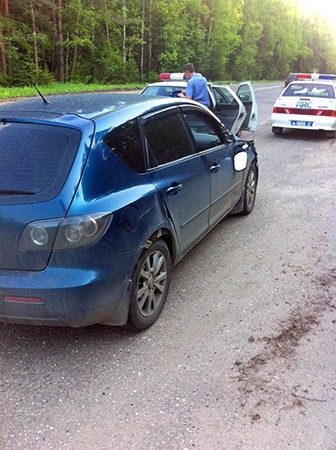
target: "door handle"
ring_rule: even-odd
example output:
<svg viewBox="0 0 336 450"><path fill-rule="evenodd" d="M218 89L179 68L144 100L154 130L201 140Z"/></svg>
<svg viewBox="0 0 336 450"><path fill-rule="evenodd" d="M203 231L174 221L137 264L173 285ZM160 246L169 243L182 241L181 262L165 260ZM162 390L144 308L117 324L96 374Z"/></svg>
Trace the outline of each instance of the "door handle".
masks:
<svg viewBox="0 0 336 450"><path fill-rule="evenodd" d="M214 164L210 167L210 171L213 173L214 173L218 172L221 167L221 165L216 163Z"/></svg>
<svg viewBox="0 0 336 450"><path fill-rule="evenodd" d="M181 184L176 184L171 186L166 190L167 195L177 195L179 191L183 188L183 185Z"/></svg>

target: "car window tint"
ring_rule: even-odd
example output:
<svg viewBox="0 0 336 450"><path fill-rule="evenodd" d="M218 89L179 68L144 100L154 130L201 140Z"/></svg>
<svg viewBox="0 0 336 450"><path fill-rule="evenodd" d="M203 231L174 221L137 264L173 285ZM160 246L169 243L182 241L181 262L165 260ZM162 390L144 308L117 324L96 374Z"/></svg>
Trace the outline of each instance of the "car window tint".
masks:
<svg viewBox="0 0 336 450"><path fill-rule="evenodd" d="M124 162L134 171L140 173L145 171L144 157L142 143L139 126L137 120L132 120L115 129L107 135L105 136L104 141L107 146Z"/></svg>
<svg viewBox="0 0 336 450"><path fill-rule="evenodd" d="M170 111L163 113L157 114L146 119L144 123L144 129L148 145L150 166L162 165L177 160L195 153L195 149L192 142L189 132L183 120L179 111Z"/></svg>
<svg viewBox="0 0 336 450"><path fill-rule="evenodd" d="M312 98L316 97L321 98L335 98L335 93L333 87L330 85L324 85L313 83L293 83L286 88L285 92L284 90L283 96L294 96L299 97L303 96Z"/></svg>
<svg viewBox="0 0 336 450"><path fill-rule="evenodd" d="M209 120L206 116L199 112L193 111L184 111L184 116L186 121L189 126L196 143L198 151L201 151L221 145L223 141L220 130L215 126Z"/></svg>
<svg viewBox="0 0 336 450"><path fill-rule="evenodd" d="M10 203L16 203L15 197L20 196L19 202L35 202L50 199L58 194L66 179L76 154L81 137L81 133L74 129L38 124L2 122L0 126L0 186L1 202L7 202L10 196ZM27 197L22 199L22 195Z"/></svg>

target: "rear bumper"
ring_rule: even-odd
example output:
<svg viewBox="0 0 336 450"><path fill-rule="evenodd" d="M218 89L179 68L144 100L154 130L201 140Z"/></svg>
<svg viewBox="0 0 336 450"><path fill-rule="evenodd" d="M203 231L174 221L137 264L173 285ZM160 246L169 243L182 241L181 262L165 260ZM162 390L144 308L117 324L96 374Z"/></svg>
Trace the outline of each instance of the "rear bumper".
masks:
<svg viewBox="0 0 336 450"><path fill-rule="evenodd" d="M130 281L134 254L124 254L122 259L111 259L109 263L106 259L91 267L72 268L60 267L50 267L40 272L30 272L0 271L0 322L34 325L82 327L98 323L105 323L111 325L124 325L128 321Z"/></svg>
<svg viewBox="0 0 336 450"><path fill-rule="evenodd" d="M272 113L271 117L272 127L290 128L294 129L319 130L331 131L336 130L336 117L315 116L311 115L291 115L289 118L287 114ZM298 122L295 124L291 123L293 122Z"/></svg>

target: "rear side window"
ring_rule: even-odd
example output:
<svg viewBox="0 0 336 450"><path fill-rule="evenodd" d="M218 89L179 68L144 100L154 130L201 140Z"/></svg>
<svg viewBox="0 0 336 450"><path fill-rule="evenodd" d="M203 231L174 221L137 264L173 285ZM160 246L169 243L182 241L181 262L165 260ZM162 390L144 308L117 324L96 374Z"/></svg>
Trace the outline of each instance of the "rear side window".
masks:
<svg viewBox="0 0 336 450"><path fill-rule="evenodd" d="M171 111L163 113L157 114L146 119L144 123L144 129L147 141L148 147L150 166L154 167L158 165L166 164L188 156L195 153L195 149L189 132L179 111Z"/></svg>
<svg viewBox="0 0 336 450"><path fill-rule="evenodd" d="M105 136L104 141L107 146L125 163L133 170L136 172L141 173L145 171L144 157L141 137L139 127L137 119L130 121L115 129L107 135Z"/></svg>
<svg viewBox="0 0 336 450"><path fill-rule="evenodd" d="M293 83L286 88L285 92L284 90L283 96L295 96L299 97L303 96L313 98L315 97L320 98L335 98L335 93L333 87L330 85L324 85L312 83L303 84L297 83Z"/></svg>
<svg viewBox="0 0 336 450"><path fill-rule="evenodd" d="M79 131L67 128L38 124L0 122L0 202L12 203L46 201L57 195L65 182L77 151L81 136Z"/></svg>

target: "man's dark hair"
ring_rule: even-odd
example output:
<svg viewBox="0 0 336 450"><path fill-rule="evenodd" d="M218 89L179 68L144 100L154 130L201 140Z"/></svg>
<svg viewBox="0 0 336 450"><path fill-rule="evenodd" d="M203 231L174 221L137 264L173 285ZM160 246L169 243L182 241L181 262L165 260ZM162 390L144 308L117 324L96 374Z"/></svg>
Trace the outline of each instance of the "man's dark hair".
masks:
<svg viewBox="0 0 336 450"><path fill-rule="evenodd" d="M195 68L193 64L192 63L188 63L184 66L183 71L187 71L191 73L195 72Z"/></svg>

